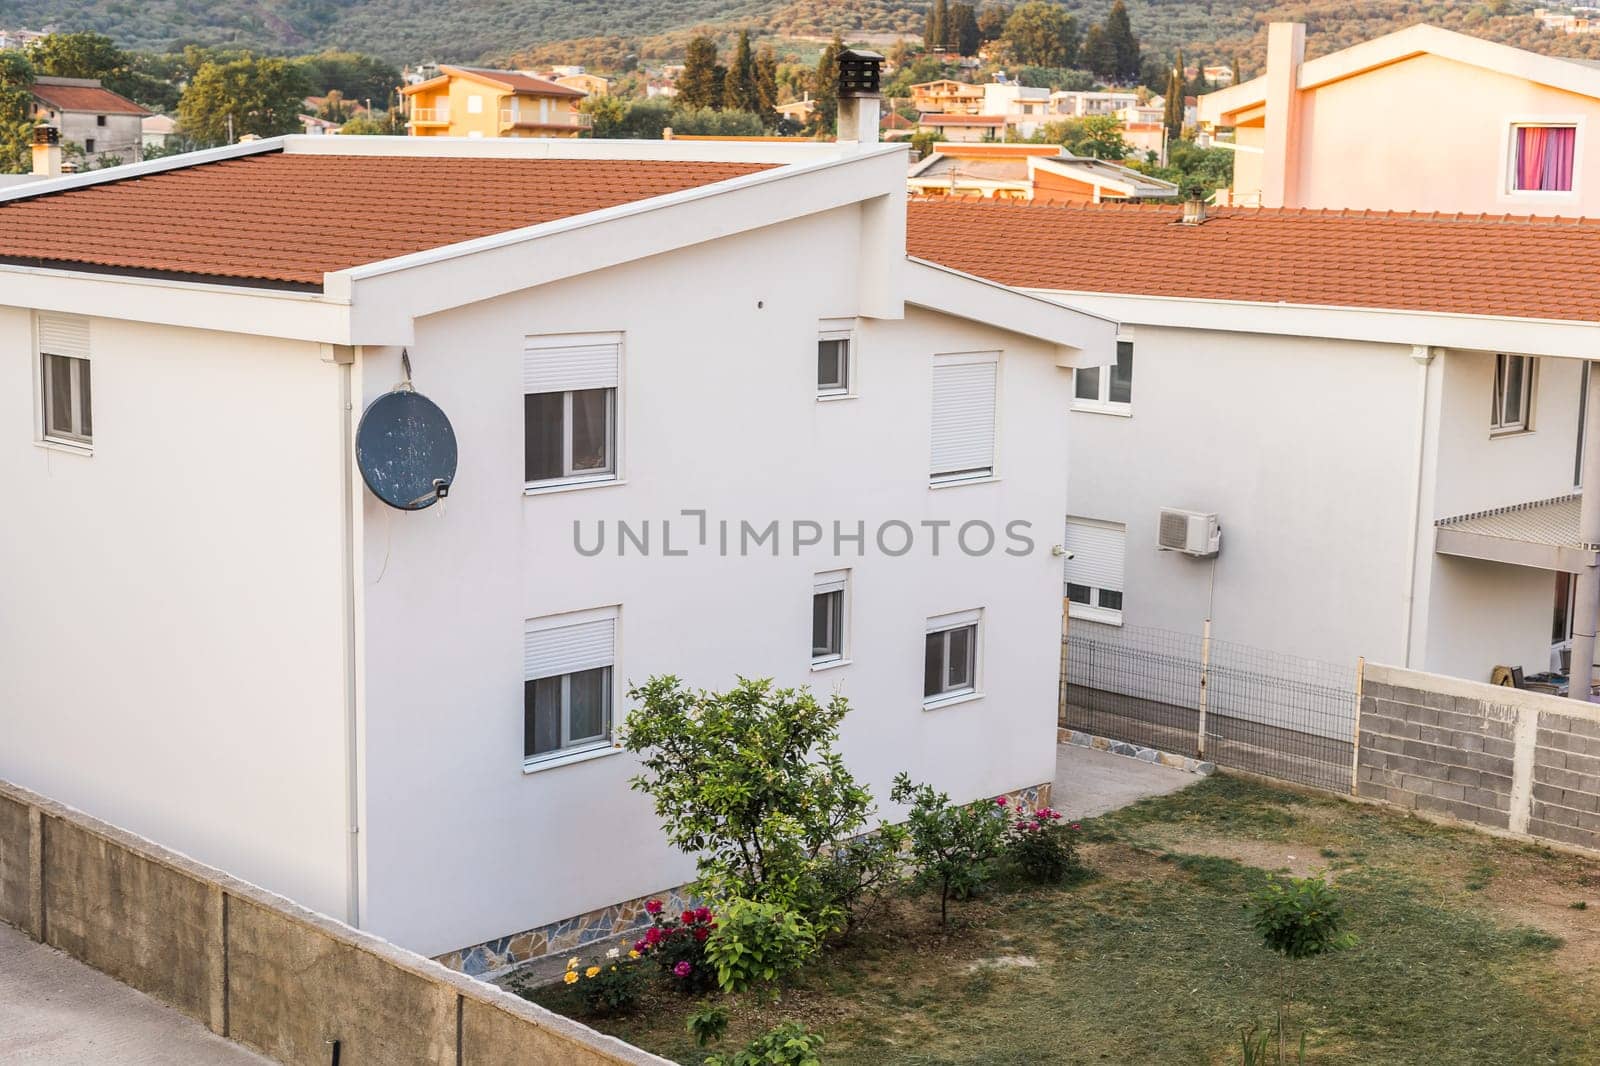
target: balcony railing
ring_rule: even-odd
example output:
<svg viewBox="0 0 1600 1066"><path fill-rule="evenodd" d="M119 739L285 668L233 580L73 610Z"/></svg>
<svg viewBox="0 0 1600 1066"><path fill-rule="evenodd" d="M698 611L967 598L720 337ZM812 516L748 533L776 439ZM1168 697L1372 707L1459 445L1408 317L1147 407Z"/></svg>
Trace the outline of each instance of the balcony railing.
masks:
<svg viewBox="0 0 1600 1066"><path fill-rule="evenodd" d="M573 111L564 112L558 111L540 117L536 110L521 112L515 109L500 109L499 118L501 127L520 125L563 128L586 129L592 127L592 116L586 113Z"/></svg>
<svg viewBox="0 0 1600 1066"><path fill-rule="evenodd" d="M411 120L414 124L447 124L450 119L450 110L448 106L439 107L416 107L412 109Z"/></svg>

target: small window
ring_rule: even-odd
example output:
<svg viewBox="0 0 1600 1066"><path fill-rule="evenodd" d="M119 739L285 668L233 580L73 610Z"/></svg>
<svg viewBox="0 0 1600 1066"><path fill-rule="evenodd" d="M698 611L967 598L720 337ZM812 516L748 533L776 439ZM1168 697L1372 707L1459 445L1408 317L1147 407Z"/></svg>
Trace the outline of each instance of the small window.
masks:
<svg viewBox="0 0 1600 1066"><path fill-rule="evenodd" d="M1514 148L1512 155L1511 190L1521 192L1570 192L1573 188L1576 135L1576 127L1572 125L1543 125L1531 124L1513 126Z"/></svg>
<svg viewBox="0 0 1600 1066"><path fill-rule="evenodd" d="M602 612L605 616L566 624L530 623L525 633L524 734L524 764L538 763L580 751L610 747L612 736L612 720L615 626L615 614Z"/></svg>
<svg viewBox="0 0 1600 1066"><path fill-rule="evenodd" d="M1116 362L1109 367L1088 367L1076 371L1074 385L1074 406L1080 409L1126 411L1131 405L1133 373L1133 340L1125 334L1116 341Z"/></svg>
<svg viewBox="0 0 1600 1066"><path fill-rule="evenodd" d="M819 396L836 396L847 395L851 392L853 319L824 319L819 329L817 347L817 389Z"/></svg>
<svg viewBox="0 0 1600 1066"><path fill-rule="evenodd" d="M812 665L827 665L843 662L845 657L846 589L849 571L837 571L815 575L812 609Z"/></svg>
<svg viewBox="0 0 1600 1066"><path fill-rule="evenodd" d="M483 110L483 96L476 94L472 94L467 97L467 112L470 114L480 114Z"/></svg>
<svg viewBox="0 0 1600 1066"><path fill-rule="evenodd" d="M620 341L606 337L578 338L531 338L524 354L525 485L534 486L615 480L617 469L617 417Z"/></svg>
<svg viewBox="0 0 1600 1066"><path fill-rule="evenodd" d="M73 315L40 314L37 318L42 436L48 440L83 445L91 443L93 438L91 363L89 357L89 330L87 318Z"/></svg>
<svg viewBox="0 0 1600 1066"><path fill-rule="evenodd" d="M1491 418L1491 433L1521 432L1531 429L1531 402L1536 383L1537 366L1535 357L1503 354L1496 355Z"/></svg>
<svg viewBox="0 0 1600 1066"><path fill-rule="evenodd" d="M975 692L977 685L978 620L975 611L965 615L930 621L925 644L924 703L934 703Z"/></svg>
<svg viewBox="0 0 1600 1066"><path fill-rule="evenodd" d="M96 125L100 127L106 126L107 120L105 115L96 115Z"/></svg>
<svg viewBox="0 0 1600 1066"><path fill-rule="evenodd" d="M1123 524L1073 517L1067 519L1065 545L1070 556L1065 563L1065 590L1070 617L1121 625L1122 619L1126 528Z"/></svg>
<svg viewBox="0 0 1600 1066"><path fill-rule="evenodd" d="M966 481L990 477L994 474L998 375L998 353L935 356L932 397L931 480L936 484Z"/></svg>
<svg viewBox="0 0 1600 1066"><path fill-rule="evenodd" d="M92 154L96 152L96 142L95 138L86 138L84 144L84 151L88 154Z"/></svg>

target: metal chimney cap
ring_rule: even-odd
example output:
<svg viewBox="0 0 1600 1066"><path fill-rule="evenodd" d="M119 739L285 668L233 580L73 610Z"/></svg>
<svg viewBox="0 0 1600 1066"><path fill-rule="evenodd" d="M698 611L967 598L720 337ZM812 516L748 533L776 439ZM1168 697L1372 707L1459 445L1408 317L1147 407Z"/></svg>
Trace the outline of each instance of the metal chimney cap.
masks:
<svg viewBox="0 0 1600 1066"><path fill-rule="evenodd" d="M886 57L878 53L859 49L844 49L838 53L837 61L839 70L838 95L840 99L863 98L875 98L879 96L881 66Z"/></svg>
<svg viewBox="0 0 1600 1066"><path fill-rule="evenodd" d="M54 146L60 144L60 131L57 127L41 124L35 126L33 132L33 144L39 146Z"/></svg>

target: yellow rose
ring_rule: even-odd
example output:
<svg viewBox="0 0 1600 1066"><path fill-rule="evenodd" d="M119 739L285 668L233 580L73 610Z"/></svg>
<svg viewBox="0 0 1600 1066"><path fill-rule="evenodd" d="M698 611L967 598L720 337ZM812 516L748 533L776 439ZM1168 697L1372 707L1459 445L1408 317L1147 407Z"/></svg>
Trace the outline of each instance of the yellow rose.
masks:
<svg viewBox="0 0 1600 1066"><path fill-rule="evenodd" d="M567 963L567 969L576 969L580 964L580 959L577 957L571 957Z"/></svg>
<svg viewBox="0 0 1600 1066"><path fill-rule="evenodd" d="M595 978L599 973L601 968L597 965L591 965L585 972L585 976L589 978Z"/></svg>
<svg viewBox="0 0 1600 1066"><path fill-rule="evenodd" d="M570 970L565 973L563 980L567 984L573 984L579 980L579 976L576 971Z"/></svg>
<svg viewBox="0 0 1600 1066"><path fill-rule="evenodd" d="M631 959L637 959L641 957L641 953L637 950L631 949L628 953L628 957Z"/></svg>

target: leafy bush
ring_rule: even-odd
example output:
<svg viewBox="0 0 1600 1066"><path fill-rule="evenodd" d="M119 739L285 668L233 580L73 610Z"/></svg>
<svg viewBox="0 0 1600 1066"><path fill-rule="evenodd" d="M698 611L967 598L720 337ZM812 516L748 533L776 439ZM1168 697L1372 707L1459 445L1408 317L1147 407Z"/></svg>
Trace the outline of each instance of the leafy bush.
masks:
<svg viewBox="0 0 1600 1066"><path fill-rule="evenodd" d="M569 959L563 981L587 1014L608 1014L625 1013L636 1005L642 989L643 973L637 950L624 955L619 948L612 948L602 957L595 958L586 966L575 956Z"/></svg>
<svg viewBox="0 0 1600 1066"><path fill-rule="evenodd" d="M1078 824L1065 825L1060 814L1049 807L1040 807L1030 812L1019 805L1006 808L1012 812L1005 840L1005 855L1012 867L1027 881L1044 884L1059 884L1070 877L1075 878L1081 875L1083 868L1076 850L1075 835L1080 828ZM1007 806L1003 796L996 800L998 806Z"/></svg>
<svg viewBox="0 0 1600 1066"><path fill-rule="evenodd" d="M891 877L903 831L884 822L866 836L873 809L869 791L857 784L834 749L840 724L850 707L838 694L822 705L806 690L774 689L770 681L741 679L733 689L722 693L688 690L673 676L653 678L629 692L638 705L626 718L624 746L641 756L643 771L630 782L635 789L648 793L673 845L697 856L697 893L707 898L738 898L779 904L825 931L843 924L859 900Z"/></svg>
<svg viewBox="0 0 1600 1066"><path fill-rule="evenodd" d="M713 1055L706 1059L705 1066L821 1066L820 1050L824 1042L822 1035L812 1033L799 1023L790 1022L779 1025L749 1043L745 1049L731 1056Z"/></svg>
<svg viewBox="0 0 1600 1066"><path fill-rule="evenodd" d="M710 1005L702 1008L690 1014L686 1021L686 1029L695 1040L698 1047L704 1048L709 1044L720 1040L728 1028L730 1019L726 1009L719 1005Z"/></svg>
<svg viewBox="0 0 1600 1066"><path fill-rule="evenodd" d="M818 947L817 935L808 921L776 904L745 900L733 900L705 944L705 960L714 968L719 986L724 992L742 993L758 983L770 982L798 968Z"/></svg>
<svg viewBox="0 0 1600 1066"><path fill-rule="evenodd" d="M632 950L640 956L651 958L673 986L684 992L706 991L715 984L715 973L706 959L706 945L717 924L709 907L683 909L675 919L667 919L661 901L653 899L646 902L646 909L653 922L643 937L634 943Z"/></svg>
<svg viewBox="0 0 1600 1066"><path fill-rule="evenodd" d="M1267 947L1284 958L1284 966L1279 979L1279 1000L1277 1010L1277 1062L1287 1063L1286 1024L1295 1000L1297 968L1299 961L1346 949L1354 943L1354 937L1344 930L1343 908L1337 893L1320 875L1297 879L1272 878L1256 893L1253 903L1253 926ZM1302 1032L1301 1046L1303 1055L1304 1036Z"/></svg>
<svg viewBox="0 0 1600 1066"><path fill-rule="evenodd" d="M939 886L941 926L947 922L947 905L950 898L965 899L975 894L992 876L994 863L1002 850L1008 823L1003 813L1004 801L981 801L963 806L951 805L948 795L925 784L914 785L904 772L895 777L891 797L895 802L912 804L907 823L919 882Z"/></svg>

